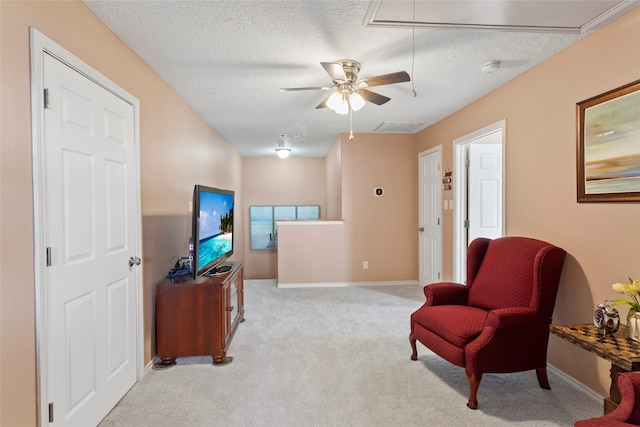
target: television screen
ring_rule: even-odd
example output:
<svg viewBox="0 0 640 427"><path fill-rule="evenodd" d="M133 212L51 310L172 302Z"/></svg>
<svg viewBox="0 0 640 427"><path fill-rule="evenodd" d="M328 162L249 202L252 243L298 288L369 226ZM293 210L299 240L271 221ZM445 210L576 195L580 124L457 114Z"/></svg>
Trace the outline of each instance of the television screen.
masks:
<svg viewBox="0 0 640 427"><path fill-rule="evenodd" d="M214 269L233 254L233 228L234 192L200 185L195 185L194 192L192 229L193 237L193 277L198 277Z"/></svg>

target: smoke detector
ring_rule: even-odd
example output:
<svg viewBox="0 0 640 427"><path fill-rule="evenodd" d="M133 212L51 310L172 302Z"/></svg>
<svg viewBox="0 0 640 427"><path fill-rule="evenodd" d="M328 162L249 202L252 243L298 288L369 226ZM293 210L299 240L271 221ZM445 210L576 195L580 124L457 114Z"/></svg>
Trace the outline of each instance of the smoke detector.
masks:
<svg viewBox="0 0 640 427"><path fill-rule="evenodd" d="M481 69L483 73L488 74L494 73L500 69L500 61L498 60L492 60L494 61L490 61L483 64Z"/></svg>

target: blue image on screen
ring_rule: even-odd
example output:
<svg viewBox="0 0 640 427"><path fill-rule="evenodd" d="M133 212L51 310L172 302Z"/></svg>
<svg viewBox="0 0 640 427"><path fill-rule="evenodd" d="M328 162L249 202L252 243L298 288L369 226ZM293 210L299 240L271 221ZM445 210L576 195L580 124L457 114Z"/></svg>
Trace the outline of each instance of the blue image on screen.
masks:
<svg viewBox="0 0 640 427"><path fill-rule="evenodd" d="M223 256L233 249L233 208L234 196L230 194L203 192L200 195L199 239L198 268L201 268Z"/></svg>

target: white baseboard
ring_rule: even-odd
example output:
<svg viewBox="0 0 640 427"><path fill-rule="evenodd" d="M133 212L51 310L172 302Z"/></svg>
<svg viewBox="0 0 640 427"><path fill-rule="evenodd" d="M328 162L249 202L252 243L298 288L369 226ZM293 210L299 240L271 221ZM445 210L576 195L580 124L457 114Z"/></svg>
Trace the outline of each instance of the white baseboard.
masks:
<svg viewBox="0 0 640 427"><path fill-rule="evenodd" d="M144 376L145 376L152 370L154 362L159 361L159 360L156 356L145 365L144 370Z"/></svg>
<svg viewBox="0 0 640 427"><path fill-rule="evenodd" d="M547 367L550 372L558 376L567 383L599 404L603 404L604 396L601 395L569 375L550 364L547 364Z"/></svg>
<svg viewBox="0 0 640 427"><path fill-rule="evenodd" d="M277 288L293 288L330 287L354 287L377 286L413 285L419 285L418 281L414 280L407 280L405 281L380 281L358 282L330 282L308 283L277 283Z"/></svg>
<svg viewBox="0 0 640 427"><path fill-rule="evenodd" d="M245 279L243 281L246 285L247 283L266 284L273 284L274 286L277 285L277 280L275 279Z"/></svg>

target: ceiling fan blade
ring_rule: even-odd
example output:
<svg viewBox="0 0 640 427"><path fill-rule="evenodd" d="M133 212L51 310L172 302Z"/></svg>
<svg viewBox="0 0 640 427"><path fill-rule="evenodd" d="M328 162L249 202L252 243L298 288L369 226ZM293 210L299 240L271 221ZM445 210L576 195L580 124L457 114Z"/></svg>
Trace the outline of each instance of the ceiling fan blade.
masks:
<svg viewBox="0 0 640 427"><path fill-rule="evenodd" d="M314 90L329 90L336 86L334 85L332 86L323 86L305 87L285 88L280 88L279 91L293 91Z"/></svg>
<svg viewBox="0 0 640 427"><path fill-rule="evenodd" d="M321 64L325 70L329 75L333 81L339 80L340 81L346 81L347 79L342 65L331 62L321 62Z"/></svg>
<svg viewBox="0 0 640 427"><path fill-rule="evenodd" d="M391 98L376 93L365 89L363 89L358 91L358 92L365 100L373 103L377 105L381 105L389 101L390 99Z"/></svg>
<svg viewBox="0 0 640 427"><path fill-rule="evenodd" d="M319 105L314 108L319 109L324 108L328 108L327 102L329 98L332 95L330 95L326 97L325 98Z"/></svg>
<svg viewBox="0 0 640 427"><path fill-rule="evenodd" d="M410 81L410 77L408 73L404 71L393 73L365 78L359 81L358 84L362 87L370 87L384 85L393 84L397 83Z"/></svg>

